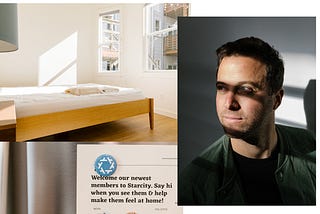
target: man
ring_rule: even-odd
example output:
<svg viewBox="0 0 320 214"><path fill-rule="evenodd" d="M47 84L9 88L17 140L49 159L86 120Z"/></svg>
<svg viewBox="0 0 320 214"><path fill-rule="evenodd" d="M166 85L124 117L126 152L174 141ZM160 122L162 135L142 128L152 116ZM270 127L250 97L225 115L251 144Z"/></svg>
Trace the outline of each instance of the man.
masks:
<svg viewBox="0 0 320 214"><path fill-rule="evenodd" d="M210 146L186 167L179 176L179 182L178 199L179 205L207 205L220 204L239 205L243 204L252 205L279 205L283 204L300 205L316 205L316 190L315 137L306 130L275 124L275 111L280 105L284 92L282 88L284 71L283 62L278 52L265 42L258 38L249 37L227 43L217 49L218 63L216 77L216 103L217 115L226 134Z"/></svg>

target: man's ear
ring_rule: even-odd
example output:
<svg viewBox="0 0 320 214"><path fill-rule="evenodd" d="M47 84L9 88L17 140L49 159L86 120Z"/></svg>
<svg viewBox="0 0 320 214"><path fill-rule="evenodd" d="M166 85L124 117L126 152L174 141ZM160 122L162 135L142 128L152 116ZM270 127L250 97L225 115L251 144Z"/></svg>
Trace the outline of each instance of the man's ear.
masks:
<svg viewBox="0 0 320 214"><path fill-rule="evenodd" d="M284 91L285 90L281 89L275 94L273 109L274 110L276 110L280 105L281 104L284 93Z"/></svg>

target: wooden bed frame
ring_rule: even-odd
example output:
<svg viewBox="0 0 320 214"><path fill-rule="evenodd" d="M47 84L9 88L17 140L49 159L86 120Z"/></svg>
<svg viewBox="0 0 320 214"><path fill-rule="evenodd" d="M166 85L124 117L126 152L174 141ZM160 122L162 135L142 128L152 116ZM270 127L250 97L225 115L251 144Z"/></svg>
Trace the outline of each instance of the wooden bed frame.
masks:
<svg viewBox="0 0 320 214"><path fill-rule="evenodd" d="M77 129L113 121L137 115L147 113L149 114L149 119L150 129L154 129L154 101L152 97L139 100L120 103L104 105L79 109L45 114L20 118L16 118L16 141L21 142L33 139L63 132Z"/></svg>

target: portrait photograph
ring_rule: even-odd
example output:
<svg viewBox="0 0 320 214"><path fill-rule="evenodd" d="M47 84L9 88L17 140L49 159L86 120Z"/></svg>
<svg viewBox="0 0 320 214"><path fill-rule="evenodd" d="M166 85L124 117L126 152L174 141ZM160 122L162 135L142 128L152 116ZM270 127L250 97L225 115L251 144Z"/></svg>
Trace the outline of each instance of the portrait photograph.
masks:
<svg viewBox="0 0 320 214"><path fill-rule="evenodd" d="M181 17L178 21L179 36L178 73L178 205L316 205L316 151L315 147L316 121L316 17Z"/></svg>

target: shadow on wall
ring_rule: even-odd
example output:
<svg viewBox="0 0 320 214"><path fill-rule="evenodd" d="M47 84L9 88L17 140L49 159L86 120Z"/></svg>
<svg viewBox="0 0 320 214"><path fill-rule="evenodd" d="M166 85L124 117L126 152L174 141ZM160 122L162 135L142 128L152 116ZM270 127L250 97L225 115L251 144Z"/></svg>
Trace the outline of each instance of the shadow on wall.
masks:
<svg viewBox="0 0 320 214"><path fill-rule="evenodd" d="M304 102L304 107L307 125L307 129L311 131L315 134L316 134L316 81L315 79L311 79L308 84L304 92L303 100Z"/></svg>

